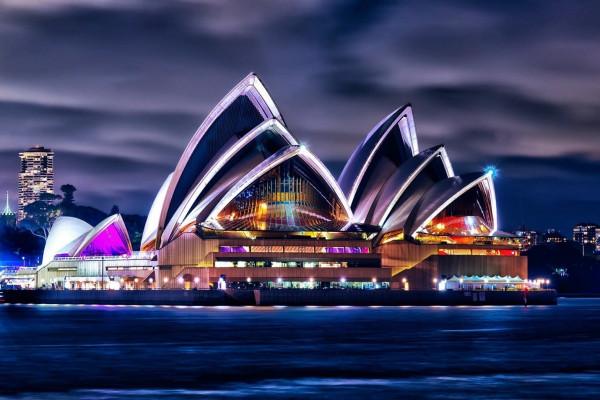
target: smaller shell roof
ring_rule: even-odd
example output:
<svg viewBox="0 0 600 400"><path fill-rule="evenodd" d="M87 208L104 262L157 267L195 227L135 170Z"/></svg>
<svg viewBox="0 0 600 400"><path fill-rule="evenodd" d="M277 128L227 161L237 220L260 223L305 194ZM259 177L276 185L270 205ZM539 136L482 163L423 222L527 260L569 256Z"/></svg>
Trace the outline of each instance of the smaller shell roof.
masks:
<svg viewBox="0 0 600 400"><path fill-rule="evenodd" d="M57 255L63 255L71 257L76 257L84 255L130 255L132 252L132 246L123 220L120 214L116 214L106 218L95 227L78 218L62 216L56 219L50 231L44 250L42 265L45 265L52 261ZM85 254L90 251L92 246L94 249L94 254Z"/></svg>
<svg viewBox="0 0 600 400"><path fill-rule="evenodd" d="M95 256L130 255L132 252L132 247L125 224L120 214L115 214L108 217L102 221L86 234L84 238L71 255L75 257L88 255Z"/></svg>
<svg viewBox="0 0 600 400"><path fill-rule="evenodd" d="M91 225L80 219L72 217L62 216L56 219L53 224L49 233L44 249L42 265L48 264L58 254L71 254L74 250L81 242L87 233L94 229Z"/></svg>

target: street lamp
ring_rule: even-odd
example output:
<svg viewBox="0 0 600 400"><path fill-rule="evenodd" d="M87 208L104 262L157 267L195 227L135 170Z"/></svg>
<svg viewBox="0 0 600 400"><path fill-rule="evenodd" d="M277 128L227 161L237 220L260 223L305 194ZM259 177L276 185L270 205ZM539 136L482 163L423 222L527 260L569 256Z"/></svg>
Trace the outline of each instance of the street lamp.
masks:
<svg viewBox="0 0 600 400"><path fill-rule="evenodd" d="M438 280L437 278L433 278L432 281L434 286L434 290L437 290L437 284Z"/></svg>

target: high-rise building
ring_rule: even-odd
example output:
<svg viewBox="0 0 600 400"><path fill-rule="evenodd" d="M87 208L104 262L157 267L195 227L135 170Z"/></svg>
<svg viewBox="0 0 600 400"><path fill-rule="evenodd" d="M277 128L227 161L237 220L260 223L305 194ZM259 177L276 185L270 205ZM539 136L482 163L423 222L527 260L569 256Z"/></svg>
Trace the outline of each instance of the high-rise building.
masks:
<svg viewBox="0 0 600 400"><path fill-rule="evenodd" d="M18 206L17 221L23 220L26 216L24 208L29 204L39 200L42 193L54 193L54 152L41 146L35 146L19 154L21 164L20 169L18 187Z"/></svg>
<svg viewBox="0 0 600 400"><path fill-rule="evenodd" d="M573 228L573 240L581 245L582 249L583 255L591 255L598 249L600 236L600 228L597 224L591 223L578 223Z"/></svg>

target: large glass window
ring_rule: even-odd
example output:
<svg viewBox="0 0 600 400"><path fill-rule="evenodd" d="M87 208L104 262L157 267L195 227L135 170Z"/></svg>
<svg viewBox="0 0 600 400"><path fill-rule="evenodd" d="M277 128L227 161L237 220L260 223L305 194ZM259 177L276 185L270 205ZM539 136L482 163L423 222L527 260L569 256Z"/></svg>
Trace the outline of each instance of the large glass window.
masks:
<svg viewBox="0 0 600 400"><path fill-rule="evenodd" d="M250 251L250 250L249 246L219 246L219 252L224 253L246 253Z"/></svg>
<svg viewBox="0 0 600 400"><path fill-rule="evenodd" d="M324 182L323 178L310 169L301 159L292 158L271 170L235 197L220 213L217 218L218 222L225 230L292 231L310 230L315 231L339 231L346 223L348 217L334 191Z"/></svg>

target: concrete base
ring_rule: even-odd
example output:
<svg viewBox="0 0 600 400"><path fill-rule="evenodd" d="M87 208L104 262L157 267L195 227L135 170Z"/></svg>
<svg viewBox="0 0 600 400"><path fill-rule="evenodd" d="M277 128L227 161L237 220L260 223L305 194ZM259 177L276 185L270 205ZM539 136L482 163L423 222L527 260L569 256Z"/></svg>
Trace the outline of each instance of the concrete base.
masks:
<svg viewBox="0 0 600 400"><path fill-rule="evenodd" d="M514 291L432 291L372 290L302 290L290 289L268 290L236 290L230 289L225 291L217 290L135 290L128 291L90 290L85 291L41 290L4 291L4 302L15 304L84 304L129 305L171 305L206 306L229 305L238 306L247 305L270 306L278 305L295 306L317 305L322 306L348 305L353 306L397 306L402 305L425 306L439 305L443 306L464 305L534 305L554 305L558 302L555 290L529 291L525 297L524 292Z"/></svg>

